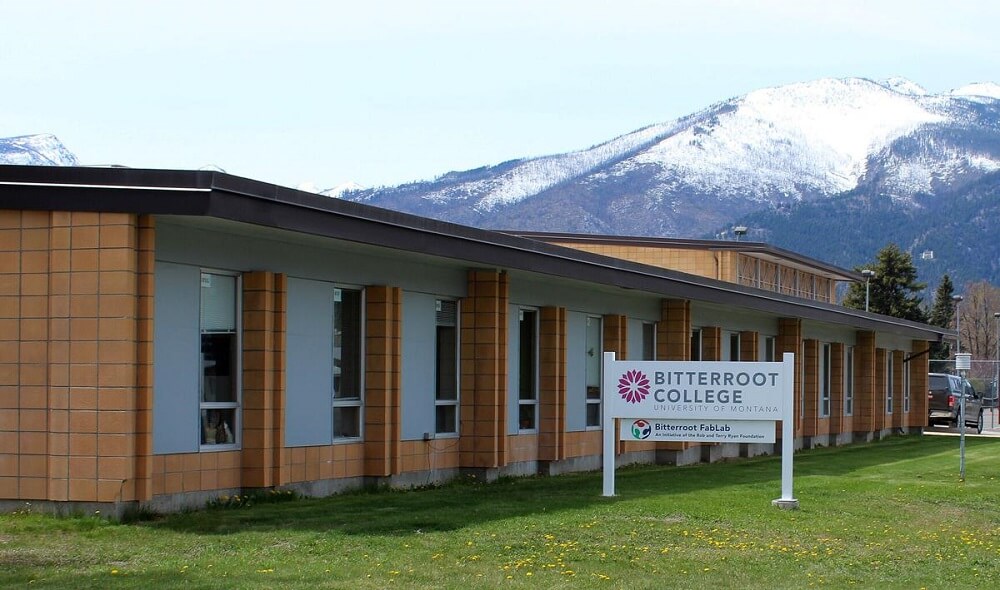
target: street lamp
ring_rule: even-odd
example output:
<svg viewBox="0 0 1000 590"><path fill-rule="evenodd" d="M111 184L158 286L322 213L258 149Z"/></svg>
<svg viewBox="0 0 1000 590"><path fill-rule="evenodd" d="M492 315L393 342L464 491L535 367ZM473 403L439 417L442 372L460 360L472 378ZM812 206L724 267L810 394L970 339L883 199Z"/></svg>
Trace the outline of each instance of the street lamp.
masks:
<svg viewBox="0 0 1000 590"><path fill-rule="evenodd" d="M956 333L957 331L956 346L956 354L961 352L961 341L960 318L960 304L964 298L960 295L953 295L952 299L955 303Z"/></svg>
<svg viewBox="0 0 1000 590"><path fill-rule="evenodd" d="M748 231L748 226L737 226L732 229L736 237L736 242L740 241L741 236L746 235Z"/></svg>
<svg viewBox="0 0 1000 590"><path fill-rule="evenodd" d="M996 331L996 351L995 374L993 397L994 400L1000 399L1000 312L995 312L993 315L995 319ZM995 410L991 410L991 416L995 416ZM996 407L997 403L995 400L992 404Z"/></svg>
<svg viewBox="0 0 1000 590"><path fill-rule="evenodd" d="M869 310L870 281L870 280L876 276L875 271L868 269L862 269L861 274L865 277L866 283L865 282L866 287L865 306L865 311L868 312Z"/></svg>

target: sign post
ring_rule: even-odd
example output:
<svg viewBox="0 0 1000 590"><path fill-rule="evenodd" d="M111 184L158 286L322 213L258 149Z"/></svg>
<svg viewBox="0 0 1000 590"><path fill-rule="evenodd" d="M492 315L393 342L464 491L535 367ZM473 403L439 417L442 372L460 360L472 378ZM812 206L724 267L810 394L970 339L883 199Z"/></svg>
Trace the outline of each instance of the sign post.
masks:
<svg viewBox="0 0 1000 590"><path fill-rule="evenodd" d="M605 353L603 367L603 496L613 496L615 492L614 472L615 466L614 445L617 423L621 419L621 440L633 440L748 443L773 443L775 439L775 422L782 420L782 494L773 504L783 508L794 508L799 505L792 492L792 459L794 439L794 355L786 352L781 363L725 361L714 362L676 361L615 361L615 353Z"/></svg>
<svg viewBox="0 0 1000 590"><path fill-rule="evenodd" d="M959 406L959 419L957 420L960 436L960 480L965 481L965 433L966 429L965 420L966 391L965 386L965 379L967 371L971 369L971 353L956 353L956 368L962 378L962 391Z"/></svg>

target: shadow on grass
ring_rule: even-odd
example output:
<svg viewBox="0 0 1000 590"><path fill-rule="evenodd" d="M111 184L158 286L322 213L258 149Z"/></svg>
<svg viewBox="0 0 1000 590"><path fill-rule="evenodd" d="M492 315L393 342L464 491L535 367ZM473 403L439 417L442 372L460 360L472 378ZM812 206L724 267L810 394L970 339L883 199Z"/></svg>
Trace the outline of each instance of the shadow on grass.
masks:
<svg viewBox="0 0 1000 590"><path fill-rule="evenodd" d="M213 509L170 516L145 526L161 527L185 533L223 535L237 532L285 529L331 531L349 535L407 535L422 532L451 531L482 522L526 516L537 513L579 509L635 498L684 494L701 490L752 485L774 486L775 498L780 491L780 457L773 456L680 467L666 466L641 466L619 469L616 478L621 496L614 498L601 497L601 473L571 474L553 477L509 478L487 484L465 480L434 488L404 491L394 490L363 491L316 499L310 498L275 504L260 504L249 508ZM813 475L844 476L868 468L927 458L957 449L957 444L948 438L911 436L893 438L869 444L801 451L795 455L795 474L797 478ZM968 448L972 454L977 447L989 445L994 450L1000 442L970 439Z"/></svg>

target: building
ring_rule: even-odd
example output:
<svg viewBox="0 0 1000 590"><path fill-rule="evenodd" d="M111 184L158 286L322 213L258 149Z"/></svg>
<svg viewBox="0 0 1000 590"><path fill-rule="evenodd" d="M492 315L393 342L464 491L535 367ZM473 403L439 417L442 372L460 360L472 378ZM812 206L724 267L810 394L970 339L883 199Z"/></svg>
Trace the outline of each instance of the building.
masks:
<svg viewBox="0 0 1000 590"><path fill-rule="evenodd" d="M796 446L807 447L879 438L894 431L920 432L926 423L927 346L952 332L922 324L847 309L830 303L564 247L528 238L470 228L314 195L216 172L0 166L0 505L117 511L142 503L160 511L198 505L220 495L278 486L320 495L371 483L404 486L444 481L467 472L484 478L598 468L601 460L600 352L636 359L771 360L796 352ZM630 442L617 444L618 462L682 463L773 451L773 446Z"/></svg>

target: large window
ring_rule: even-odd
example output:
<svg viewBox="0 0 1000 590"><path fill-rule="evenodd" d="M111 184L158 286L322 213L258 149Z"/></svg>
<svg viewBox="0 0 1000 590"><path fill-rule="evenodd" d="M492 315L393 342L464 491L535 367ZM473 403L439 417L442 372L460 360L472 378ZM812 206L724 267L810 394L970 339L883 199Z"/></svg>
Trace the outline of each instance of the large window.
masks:
<svg viewBox="0 0 1000 590"><path fill-rule="evenodd" d="M200 331L201 363L200 403L201 445L237 445L240 430L237 423L239 406L239 349L238 324L239 310L238 305L239 279L236 275L202 272L201 277L200 310Z"/></svg>
<svg viewBox="0 0 1000 590"><path fill-rule="evenodd" d="M362 379L362 300L361 291L336 288L333 295L333 437L339 439L357 439L362 437L363 392Z"/></svg>
<svg viewBox="0 0 1000 590"><path fill-rule="evenodd" d="M702 358L702 334L700 329L693 329L691 334L690 345L690 360L695 361L700 361Z"/></svg>
<svg viewBox="0 0 1000 590"><path fill-rule="evenodd" d="M458 302L448 300L437 300L436 304L435 373L435 418L437 434L458 434L458 410L459 402L458 379Z"/></svg>
<svg viewBox="0 0 1000 590"><path fill-rule="evenodd" d="M821 372L820 376L821 416L826 417L830 415L831 411L831 390L832 386L831 375L832 356L831 345L828 343L823 343L821 351Z"/></svg>
<svg viewBox="0 0 1000 590"><path fill-rule="evenodd" d="M519 313L518 368L518 424L520 430L537 430L538 398L538 318L537 310L521 309Z"/></svg>
<svg viewBox="0 0 1000 590"><path fill-rule="evenodd" d="M598 317L587 317L586 336L586 427L601 427L601 398L600 394L601 384L602 344L602 320Z"/></svg>
<svg viewBox="0 0 1000 590"><path fill-rule="evenodd" d="M643 335L641 356L641 360L648 361L656 360L656 323L644 322L642 325Z"/></svg>
<svg viewBox="0 0 1000 590"><path fill-rule="evenodd" d="M854 393L854 346L845 346L844 379L844 414L850 417L853 413Z"/></svg>
<svg viewBox="0 0 1000 590"><path fill-rule="evenodd" d="M893 365L892 352L887 350L885 354L885 379L886 413L889 414L893 413Z"/></svg>

